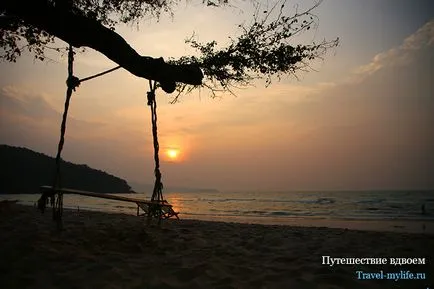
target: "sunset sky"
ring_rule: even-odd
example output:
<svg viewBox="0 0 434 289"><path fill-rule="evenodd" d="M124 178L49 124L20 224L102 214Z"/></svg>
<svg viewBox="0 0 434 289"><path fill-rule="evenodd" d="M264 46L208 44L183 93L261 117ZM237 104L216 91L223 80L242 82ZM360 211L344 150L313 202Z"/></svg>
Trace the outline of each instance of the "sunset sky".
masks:
<svg viewBox="0 0 434 289"><path fill-rule="evenodd" d="M430 0L325 0L315 12L320 19L319 28L294 39L294 43L340 37L340 47L331 50L324 60L313 65L318 72L300 73L299 80L289 77L266 88L260 80L255 85L215 99L211 99L206 90L183 96L177 104L168 104L172 96L157 90L163 181L164 185L214 188L222 190L351 190L374 189L434 189L434 2ZM74 163L84 163L133 182L153 183L152 139L149 107L145 105L148 82L121 69L110 74L82 84L72 98L63 158ZM45 62L34 61L30 54L25 54L15 63L0 63L0 143L24 147L53 156L56 152L64 100L67 69L66 58L50 53L52 60ZM249 1L234 1L234 7L216 8L205 7L200 0L174 7L175 17L163 16L158 23L154 20L144 20L138 31L135 27L120 27L116 30L141 54L156 57L177 57L194 53L183 41L195 31L199 41L216 40L223 45L230 36L237 36L237 24L251 20L253 9ZM89 49L76 57L75 74L80 78L117 66L102 55ZM287 11L294 8L295 1L288 1ZM171 149L174 161L164 153ZM313 1L298 1L308 7Z"/></svg>

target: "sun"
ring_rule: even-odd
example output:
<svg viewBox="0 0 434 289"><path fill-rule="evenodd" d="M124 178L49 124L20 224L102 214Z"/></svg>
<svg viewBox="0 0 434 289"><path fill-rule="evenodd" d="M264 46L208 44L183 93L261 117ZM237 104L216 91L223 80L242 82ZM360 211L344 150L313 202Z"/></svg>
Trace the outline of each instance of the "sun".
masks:
<svg viewBox="0 0 434 289"><path fill-rule="evenodd" d="M167 149L166 153L169 159L171 160L175 160L177 159L179 155L179 151L176 149Z"/></svg>

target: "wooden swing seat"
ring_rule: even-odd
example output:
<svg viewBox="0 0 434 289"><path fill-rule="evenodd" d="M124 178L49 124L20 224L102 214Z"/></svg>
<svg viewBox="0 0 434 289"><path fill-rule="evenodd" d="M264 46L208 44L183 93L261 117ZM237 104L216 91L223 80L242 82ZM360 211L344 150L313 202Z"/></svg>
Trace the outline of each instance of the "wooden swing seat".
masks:
<svg viewBox="0 0 434 289"><path fill-rule="evenodd" d="M98 198L108 199L127 202L136 203L137 205L137 215L149 215L151 211L153 216L162 219L167 219L173 217L179 218L178 216L179 212L175 212L172 206L166 200L160 201L152 201L135 198L113 195L104 193L100 193L64 188L56 189L51 186L41 186L40 188L43 194L61 193L70 194L80 195ZM139 208L145 212L143 214L139 214Z"/></svg>

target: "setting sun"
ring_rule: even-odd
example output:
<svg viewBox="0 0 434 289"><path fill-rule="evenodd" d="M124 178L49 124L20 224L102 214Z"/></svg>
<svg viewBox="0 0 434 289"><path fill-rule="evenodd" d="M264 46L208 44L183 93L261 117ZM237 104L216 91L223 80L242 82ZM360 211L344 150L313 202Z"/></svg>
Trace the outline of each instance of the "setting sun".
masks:
<svg viewBox="0 0 434 289"><path fill-rule="evenodd" d="M179 152L177 149L168 149L166 152L167 155L170 160L176 160L178 158Z"/></svg>

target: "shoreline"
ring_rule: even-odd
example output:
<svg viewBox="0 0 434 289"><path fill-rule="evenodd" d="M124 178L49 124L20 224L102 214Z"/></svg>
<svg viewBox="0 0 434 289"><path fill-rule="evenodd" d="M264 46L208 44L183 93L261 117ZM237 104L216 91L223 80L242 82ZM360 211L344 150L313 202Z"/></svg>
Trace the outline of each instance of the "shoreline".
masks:
<svg viewBox="0 0 434 289"><path fill-rule="evenodd" d="M306 218L301 217L293 218L282 218L277 221L275 221L271 218L239 217L218 217L212 216L199 219L188 217L184 219L193 220L208 221L212 222L216 221L223 222L231 222L243 224L273 225L295 227L324 227L334 229L359 230L363 231L386 232L409 233L417 233L434 235L434 221L410 220L390 220L386 219L382 220L364 219L338 219ZM183 216L181 213L180 218Z"/></svg>
<svg viewBox="0 0 434 289"><path fill-rule="evenodd" d="M143 218L131 215L88 211L64 210L64 230L58 232L49 209L44 215L32 207L15 204L0 206L0 260L2 288L171 288L175 289L214 288L284 288L317 289L406 288L425 288L434 282L434 239L432 235L389 232L380 232L314 227L306 227L233 223L182 219L162 221L162 227L146 226ZM425 258L428 263L421 265L402 266L384 265L340 265L330 266L322 263L322 256L363 258L368 257L381 258L398 257ZM409 270L426 273L426 280L402 280L398 283L390 280L359 280L355 272L361 270L365 272Z"/></svg>
<svg viewBox="0 0 434 289"><path fill-rule="evenodd" d="M250 224L287 226L294 227L322 227L339 229L384 232L413 233L434 234L434 220L422 220L418 219L414 220L404 219L358 219L332 218L328 219L311 217L263 217L241 216L200 215L199 219L196 215L186 215L180 212L179 217L184 220L190 220L231 223ZM132 216L136 216L135 209L131 209L131 213L108 211L101 210L97 208L93 209L79 207L79 212L99 212L105 214L123 214ZM76 212L77 209L70 207L65 207L64 212ZM23 203L18 200L18 205L35 208L29 203ZM51 206L47 206L47 210L51 210Z"/></svg>

